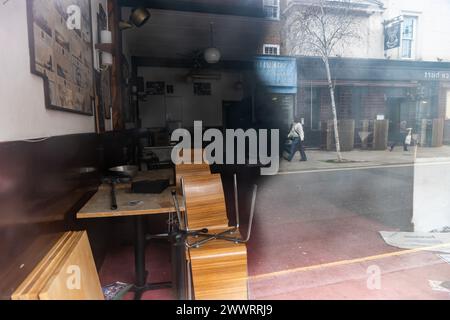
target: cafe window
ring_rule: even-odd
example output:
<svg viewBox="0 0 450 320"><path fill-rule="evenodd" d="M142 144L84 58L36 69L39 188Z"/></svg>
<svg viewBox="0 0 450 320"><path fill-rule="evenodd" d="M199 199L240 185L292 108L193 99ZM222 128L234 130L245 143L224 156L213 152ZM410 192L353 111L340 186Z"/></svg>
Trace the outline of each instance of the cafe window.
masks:
<svg viewBox="0 0 450 320"><path fill-rule="evenodd" d="M408 59L414 59L415 57L416 32L417 24L417 17L411 16L405 16L402 25L402 37L401 54L401 58Z"/></svg>
<svg viewBox="0 0 450 320"><path fill-rule="evenodd" d="M280 16L280 1L278 0L263 0L263 6L265 17L269 19L278 20Z"/></svg>
<svg viewBox="0 0 450 320"><path fill-rule="evenodd" d="M268 44L264 44L263 49L263 54L266 55L280 55L280 45Z"/></svg>

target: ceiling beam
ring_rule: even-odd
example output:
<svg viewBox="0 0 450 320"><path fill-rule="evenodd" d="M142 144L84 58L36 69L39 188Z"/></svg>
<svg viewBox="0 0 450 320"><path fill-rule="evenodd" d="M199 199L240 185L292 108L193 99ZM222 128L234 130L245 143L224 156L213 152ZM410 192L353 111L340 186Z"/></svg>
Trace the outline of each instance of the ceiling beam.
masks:
<svg viewBox="0 0 450 320"><path fill-rule="evenodd" d="M223 4L218 1L214 3L199 2L183 0L119 0L119 5L125 7L145 7L151 9L169 10L201 13L212 14L229 15L251 17L260 18L264 17L261 1L257 0L253 0L247 5L237 5Z"/></svg>
<svg viewBox="0 0 450 320"><path fill-rule="evenodd" d="M132 65L138 67L157 67L176 68L180 68L193 69L193 61L188 59L181 59L159 58L146 57L132 56ZM218 63L210 65L206 64L205 67L199 69L204 71L209 70L251 70L253 67L253 61L223 60Z"/></svg>

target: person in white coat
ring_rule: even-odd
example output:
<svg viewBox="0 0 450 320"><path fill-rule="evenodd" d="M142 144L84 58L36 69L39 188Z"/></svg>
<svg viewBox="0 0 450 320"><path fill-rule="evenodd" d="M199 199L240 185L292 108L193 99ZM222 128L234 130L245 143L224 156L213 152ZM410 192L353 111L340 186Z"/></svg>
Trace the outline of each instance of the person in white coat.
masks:
<svg viewBox="0 0 450 320"><path fill-rule="evenodd" d="M291 126L291 129L288 135L288 139L290 139L291 143L289 147L288 154L286 160L291 161L298 149L300 151L301 159L300 161L307 161L307 157L305 151L304 145L304 141L305 137L303 127L299 119L295 119Z"/></svg>

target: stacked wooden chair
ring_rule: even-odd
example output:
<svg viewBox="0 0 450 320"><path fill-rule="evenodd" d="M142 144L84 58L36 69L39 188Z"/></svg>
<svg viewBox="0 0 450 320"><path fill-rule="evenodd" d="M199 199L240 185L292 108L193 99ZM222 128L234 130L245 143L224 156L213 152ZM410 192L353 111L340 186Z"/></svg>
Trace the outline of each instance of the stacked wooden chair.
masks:
<svg viewBox="0 0 450 320"><path fill-rule="evenodd" d="M178 212L181 227L188 235L185 242L187 277L188 282L186 298L200 300L244 300L248 298L247 279L248 281L246 240L242 238L239 229L239 219L237 214L238 226L229 226L229 222L226 209L224 193L220 174L212 174L206 170L204 164L197 165L183 165L177 166L177 177L180 181L179 188L183 195L185 209L183 213ZM252 207L253 213L256 190L255 190ZM237 204L237 191L235 187L235 199ZM251 229L246 233L249 237Z"/></svg>

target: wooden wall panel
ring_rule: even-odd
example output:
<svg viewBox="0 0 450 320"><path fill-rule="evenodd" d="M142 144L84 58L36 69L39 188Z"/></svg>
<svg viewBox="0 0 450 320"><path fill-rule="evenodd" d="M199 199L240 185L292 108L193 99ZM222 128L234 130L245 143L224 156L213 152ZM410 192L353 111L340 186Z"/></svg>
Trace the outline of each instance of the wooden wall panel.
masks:
<svg viewBox="0 0 450 320"><path fill-rule="evenodd" d="M440 147L443 145L444 131L444 120L445 119L442 118L438 119L433 119L432 130L432 139L431 146L434 147Z"/></svg>

